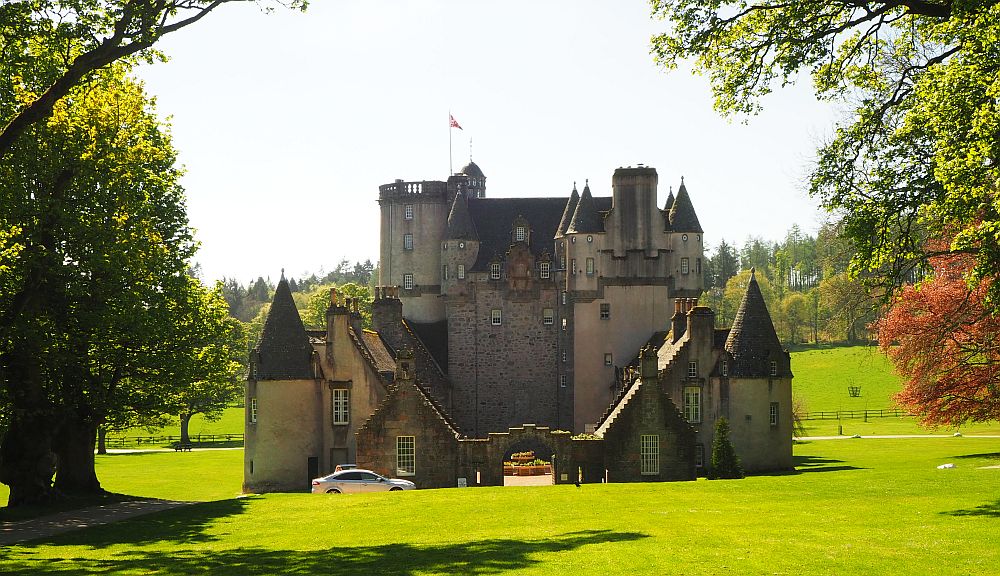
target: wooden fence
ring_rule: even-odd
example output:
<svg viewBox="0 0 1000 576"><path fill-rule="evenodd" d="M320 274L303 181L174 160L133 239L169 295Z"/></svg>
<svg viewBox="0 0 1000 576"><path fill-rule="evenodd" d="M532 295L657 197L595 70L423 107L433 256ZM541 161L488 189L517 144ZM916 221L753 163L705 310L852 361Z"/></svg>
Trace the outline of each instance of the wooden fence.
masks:
<svg viewBox="0 0 1000 576"><path fill-rule="evenodd" d="M801 418L803 420L829 420L852 419L861 419L910 416L910 414L903 410L895 409L873 409L871 410L852 410L830 411L804 412Z"/></svg>
<svg viewBox="0 0 1000 576"><path fill-rule="evenodd" d="M150 435L146 436L107 437L104 445L108 448L123 448L127 446L156 445L163 445L177 443L181 440L180 435L173 435L159 436ZM238 442L242 443L244 440L244 434L193 434L189 436L190 443L201 443Z"/></svg>

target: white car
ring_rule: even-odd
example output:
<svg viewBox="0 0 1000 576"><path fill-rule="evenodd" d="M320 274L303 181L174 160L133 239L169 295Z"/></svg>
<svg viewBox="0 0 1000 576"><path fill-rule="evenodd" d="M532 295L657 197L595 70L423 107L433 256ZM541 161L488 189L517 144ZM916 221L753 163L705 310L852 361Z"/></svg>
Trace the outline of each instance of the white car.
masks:
<svg viewBox="0 0 1000 576"><path fill-rule="evenodd" d="M411 481L399 479L390 479L369 470L355 469L344 470L312 480L311 492L315 494L328 493L342 493L388 491L411 490L416 488L415 484Z"/></svg>

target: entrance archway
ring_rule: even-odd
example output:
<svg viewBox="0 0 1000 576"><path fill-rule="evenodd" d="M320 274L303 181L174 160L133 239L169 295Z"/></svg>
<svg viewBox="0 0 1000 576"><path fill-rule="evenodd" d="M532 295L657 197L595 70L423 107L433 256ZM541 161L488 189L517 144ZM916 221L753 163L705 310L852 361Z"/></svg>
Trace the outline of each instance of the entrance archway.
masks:
<svg viewBox="0 0 1000 576"><path fill-rule="evenodd" d="M487 464L490 469L487 474L495 479L494 485L508 485L507 478L515 478L520 480L511 484L527 485L554 484L557 472L557 455L569 449L569 434L564 432L553 433L549 428L527 424L522 427L510 428L506 433L490 433ZM519 469L523 464L523 470L512 470L509 465L505 471L505 463L519 461ZM533 463L537 460L550 463L545 465Z"/></svg>

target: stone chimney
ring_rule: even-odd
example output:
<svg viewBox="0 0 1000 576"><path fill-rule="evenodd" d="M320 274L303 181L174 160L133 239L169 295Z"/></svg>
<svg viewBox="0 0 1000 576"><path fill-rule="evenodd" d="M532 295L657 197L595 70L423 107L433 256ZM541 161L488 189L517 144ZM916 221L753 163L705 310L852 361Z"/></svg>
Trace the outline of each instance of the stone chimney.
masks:
<svg viewBox="0 0 1000 576"><path fill-rule="evenodd" d="M697 306L697 298L674 298L674 313L672 317L672 342L677 342L684 334L688 327L688 313Z"/></svg>
<svg viewBox="0 0 1000 576"><path fill-rule="evenodd" d="M402 303L399 297L399 286L380 286L375 288L374 300L372 310L372 326L390 346L394 350L399 350L404 346L403 330Z"/></svg>
<svg viewBox="0 0 1000 576"><path fill-rule="evenodd" d="M399 350L396 356L396 365L395 382L409 381L413 381L415 377L415 368L413 351L409 347Z"/></svg>
<svg viewBox="0 0 1000 576"><path fill-rule="evenodd" d="M348 318L349 312L347 306L341 303L339 294L335 288L331 288L329 304L326 313L326 334L325 353L327 361L336 366L335 359L338 355L338 348L348 344Z"/></svg>
<svg viewBox="0 0 1000 576"><path fill-rule="evenodd" d="M655 380L658 376L658 360L657 351L655 347L651 345L647 345L640 350L640 376L643 381Z"/></svg>

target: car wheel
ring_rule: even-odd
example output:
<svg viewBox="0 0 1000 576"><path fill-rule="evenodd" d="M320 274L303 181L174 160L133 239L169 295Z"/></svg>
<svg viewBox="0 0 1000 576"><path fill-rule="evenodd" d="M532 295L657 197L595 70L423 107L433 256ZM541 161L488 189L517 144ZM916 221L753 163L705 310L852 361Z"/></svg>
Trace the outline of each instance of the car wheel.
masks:
<svg viewBox="0 0 1000 576"><path fill-rule="evenodd" d="M391 490L389 491L400 491L403 489L399 487L393 487L389 489Z"/></svg>
<svg viewBox="0 0 1000 576"><path fill-rule="evenodd" d="M333 488L329 490L326 492L329 494L337 494L341 493L341 491L335 488Z"/></svg>

